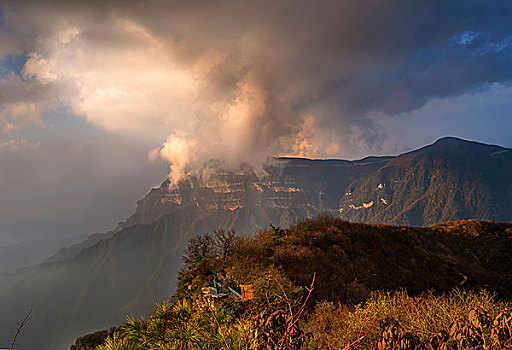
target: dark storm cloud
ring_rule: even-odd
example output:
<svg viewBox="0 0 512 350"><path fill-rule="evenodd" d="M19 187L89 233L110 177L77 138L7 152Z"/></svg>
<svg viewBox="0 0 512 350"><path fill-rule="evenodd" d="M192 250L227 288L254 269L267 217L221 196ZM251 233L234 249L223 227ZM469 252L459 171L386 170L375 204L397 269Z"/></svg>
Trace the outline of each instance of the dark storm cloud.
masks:
<svg viewBox="0 0 512 350"><path fill-rule="evenodd" d="M512 46L510 40L512 36L512 4L508 1L330 1L314 2L304 1L254 2L248 3L217 1L175 2L158 15L153 10L158 10L162 3L158 2L148 5L146 24L157 32L173 33L184 41L191 40L193 48L200 50L216 45L236 55L240 54L229 44L245 33L254 31L257 48L253 54L258 57L251 63L259 66L278 82L272 88L272 94L286 94L293 90L300 90L288 101L292 109L302 111L317 105L326 104L335 111L323 123L330 124L338 118L341 130L346 123L358 123L365 120L365 115L370 112L381 112L391 114L414 110L434 98L454 96L484 88L490 83L509 83L512 78ZM152 24L149 19L154 17L159 18Z"/></svg>
<svg viewBox="0 0 512 350"><path fill-rule="evenodd" d="M23 20L23 26L33 26L34 30L13 28L26 36L27 43L31 34L39 36L54 29L57 23L82 23L87 28L81 35L84 40L94 41L96 47L103 50L132 45L129 38L108 29L113 18L131 19L153 35L170 43L174 64L187 67L205 57L205 52L213 50L224 55L222 61L204 77L206 87L200 91L201 103L210 104L214 101L229 101L233 99L240 84L250 71L267 96L276 97L274 102L266 104L258 123L265 121L274 131L268 137L284 136L282 142L265 151L293 153L293 149L283 149L282 143L292 143L286 136L298 134L307 114L314 114L315 137L310 142L317 143L334 127L338 128L339 139L329 136L333 143L343 144L350 131L349 125L371 131L368 113L394 114L414 110L434 98L453 96L476 91L496 82L508 84L512 78L510 59L512 55L512 4L508 1L420 1L402 0L388 1L367 0L361 1L258 1L252 2L230 1L25 1L7 2ZM325 155L327 146L318 144L312 155ZM375 134L363 132L362 137L374 138ZM206 113L203 107L197 114Z"/></svg>

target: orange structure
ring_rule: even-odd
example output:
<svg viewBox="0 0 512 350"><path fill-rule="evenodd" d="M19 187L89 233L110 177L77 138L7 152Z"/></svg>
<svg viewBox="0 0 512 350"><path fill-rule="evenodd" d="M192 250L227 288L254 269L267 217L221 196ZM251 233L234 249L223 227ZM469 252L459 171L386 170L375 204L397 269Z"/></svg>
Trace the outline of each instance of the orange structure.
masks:
<svg viewBox="0 0 512 350"><path fill-rule="evenodd" d="M242 297L242 301L245 301L250 300L254 298L254 294L253 285L240 285L240 288Z"/></svg>

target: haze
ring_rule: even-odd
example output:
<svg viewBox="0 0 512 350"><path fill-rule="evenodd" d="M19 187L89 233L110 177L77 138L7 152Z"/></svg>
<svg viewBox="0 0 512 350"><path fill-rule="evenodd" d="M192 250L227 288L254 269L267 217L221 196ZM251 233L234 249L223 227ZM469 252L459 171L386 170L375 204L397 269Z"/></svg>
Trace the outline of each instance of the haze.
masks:
<svg viewBox="0 0 512 350"><path fill-rule="evenodd" d="M206 174L205 161L215 158L234 168L244 161L256 167L271 155L354 159L370 155L397 154L426 144L447 135L512 147L512 103L512 6L509 1L296 1L85 1L17 1L0 1L0 273L37 262L61 246L76 241L88 233L109 230L133 212L136 200L168 176L174 184L187 173Z"/></svg>

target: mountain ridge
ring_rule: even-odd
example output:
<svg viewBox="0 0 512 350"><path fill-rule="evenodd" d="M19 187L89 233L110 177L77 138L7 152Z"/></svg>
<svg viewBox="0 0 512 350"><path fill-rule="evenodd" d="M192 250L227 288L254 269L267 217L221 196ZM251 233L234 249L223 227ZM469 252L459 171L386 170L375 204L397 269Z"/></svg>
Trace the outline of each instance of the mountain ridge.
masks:
<svg viewBox="0 0 512 350"><path fill-rule="evenodd" d="M170 296L175 287L176 273L181 264L181 251L190 237L222 228L248 233L264 228L270 223L286 228L300 220L326 212L347 220L379 223L388 222L403 225L429 226L437 218L464 219L461 209L468 203L485 203L482 212L474 212L478 218L512 221L512 191L510 177L512 173L512 154L505 148L449 138L445 138L418 150L391 157L367 157L357 161L339 160L313 160L297 158L283 158L280 165L272 164L266 168L267 178L256 176L250 169L245 173L220 171L204 182L190 177L173 188L166 179L159 188L152 188L145 197L138 201L136 213L107 234L96 234L80 244L62 251L34 269L0 297L0 309L5 310L6 321L0 324L0 340L9 340L13 325L6 322L23 314L28 304L34 305L35 320L26 330L27 337L20 344L34 347L29 339L37 339L40 346L49 348L64 347L78 335L120 322L126 313L145 314L154 302ZM435 204L438 194L446 192L446 206L432 207L441 212L430 217L419 209L430 197ZM470 176L473 191L465 203L457 197L461 192L468 167L482 172L481 176ZM378 212L376 202L386 193L397 196L388 202L397 207L396 212ZM493 199L505 197L500 217L493 217L488 208ZM443 187L430 186L431 175L439 176ZM487 163L493 165L491 171L501 171L502 175L489 173ZM482 166L474 161L493 158ZM403 181L392 189L393 179ZM446 160L453 165L446 168Z"/></svg>
<svg viewBox="0 0 512 350"><path fill-rule="evenodd" d="M343 211L342 217L352 221L400 224L419 226L427 226L437 222L459 219L490 219L502 221L512 221L512 214L506 209L511 207L512 187L509 180L512 169L512 152L507 148L468 141L450 137L441 139L431 145L397 156L368 178L356 180L347 190L347 195L340 201L340 207ZM365 210L360 210L361 203L373 203ZM507 202L501 208L492 201Z"/></svg>

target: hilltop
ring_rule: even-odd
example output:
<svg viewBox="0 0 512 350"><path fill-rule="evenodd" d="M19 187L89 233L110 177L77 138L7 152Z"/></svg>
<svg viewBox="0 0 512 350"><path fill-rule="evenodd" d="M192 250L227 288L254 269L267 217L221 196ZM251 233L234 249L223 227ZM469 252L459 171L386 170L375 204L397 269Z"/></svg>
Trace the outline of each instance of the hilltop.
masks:
<svg viewBox="0 0 512 350"><path fill-rule="evenodd" d="M402 289L413 295L419 295L427 290L446 292L458 287L473 290L488 289L503 298L512 298L512 224L486 221L466 220L443 223L424 228L353 223L327 215L322 215L314 219L305 220L287 229L273 227L247 239L242 239L221 265L216 259L208 260L208 273L228 274L238 284L254 283L254 276L249 273L257 267L266 266L279 271L296 285L303 286L309 284L313 272L317 274L314 299L336 302L356 303L366 299L375 290L390 291ZM200 277L207 280L207 276L201 276L197 269L186 269L180 273L178 296L186 295L200 287L191 282ZM188 271L193 277L186 278ZM196 238L191 244L198 244Z"/></svg>
<svg viewBox="0 0 512 350"><path fill-rule="evenodd" d="M493 336L501 326L512 325L512 321L503 321L498 317L503 310L510 316L509 303L497 299L510 300L512 293L512 224L471 220L445 223L426 228L351 223L326 215L302 221L287 229L274 226L251 237L237 237L224 230L191 239L184 256L185 268L180 271L178 289L173 302L159 305L147 321L130 318L122 328L109 332L116 335L118 343L126 341L137 349L144 333L148 342L160 340L159 347L170 348L188 345L197 348L212 346L233 349L254 349L278 343L277 349L326 348L328 339L339 347L357 339L363 329L369 333L364 340L365 348L377 347L377 340L381 343L380 349L434 349L444 341L448 349L468 348L457 343L458 339L467 335L463 329L465 323L480 333L467 341L490 342L503 348L510 346L510 334L499 339ZM202 288L211 285L213 277L222 279L225 284L236 290L241 285L251 285L254 289L254 299L242 302L227 298L211 308L204 305ZM184 328L190 338L177 338L176 330ZM168 326L150 331L152 322L162 322ZM484 323L495 318L494 326ZM443 330L450 333L436 338ZM483 323L474 324L475 316ZM495 292L498 299L489 294ZM394 333L385 333L394 328Z"/></svg>

